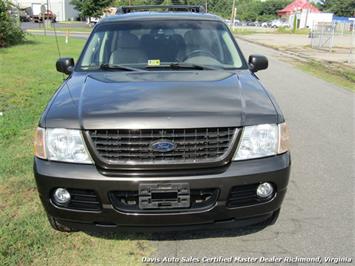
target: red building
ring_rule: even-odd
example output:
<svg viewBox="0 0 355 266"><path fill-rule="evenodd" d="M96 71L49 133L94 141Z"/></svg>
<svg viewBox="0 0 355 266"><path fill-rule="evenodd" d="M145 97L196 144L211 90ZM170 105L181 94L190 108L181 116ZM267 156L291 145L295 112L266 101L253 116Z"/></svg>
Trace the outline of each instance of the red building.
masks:
<svg viewBox="0 0 355 266"><path fill-rule="evenodd" d="M278 11L278 15L281 16L288 16L292 15L295 11L309 10L309 12L314 13L320 13L320 10L306 0L296 0L294 1L283 9Z"/></svg>

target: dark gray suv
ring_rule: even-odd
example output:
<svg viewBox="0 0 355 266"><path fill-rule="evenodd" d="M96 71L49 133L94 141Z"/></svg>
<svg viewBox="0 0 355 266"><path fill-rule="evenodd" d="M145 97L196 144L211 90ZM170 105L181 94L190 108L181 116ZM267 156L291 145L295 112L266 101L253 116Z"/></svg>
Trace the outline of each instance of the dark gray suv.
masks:
<svg viewBox="0 0 355 266"><path fill-rule="evenodd" d="M286 191L290 170L290 154L288 150L288 132L283 115L269 92L260 83L254 72L267 68L268 62L265 57L258 55L250 56L247 64L230 30L219 17L205 13L199 8L180 10L174 6L174 12L134 12L133 8L125 8L120 14L104 19L95 26L77 63L71 58L62 58L57 61L57 70L69 75L52 98L42 116L36 131L34 171L40 197L53 228L62 231L85 230L148 230L152 231L264 225L276 222Z"/></svg>

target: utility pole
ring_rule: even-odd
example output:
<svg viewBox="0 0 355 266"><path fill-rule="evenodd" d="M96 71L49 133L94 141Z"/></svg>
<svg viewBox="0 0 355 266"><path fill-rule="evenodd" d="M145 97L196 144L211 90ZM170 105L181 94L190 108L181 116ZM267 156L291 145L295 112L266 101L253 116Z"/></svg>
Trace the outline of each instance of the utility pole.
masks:
<svg viewBox="0 0 355 266"><path fill-rule="evenodd" d="M39 18L42 17L42 23L44 31L44 36L48 35L46 33L46 23L45 18L46 8L44 4L42 4L41 7L41 13L39 14ZM40 20L39 23L40 25Z"/></svg>
<svg viewBox="0 0 355 266"><path fill-rule="evenodd" d="M234 30L235 23L236 11L236 0L233 0L232 11L231 20L231 24L232 24L231 26L233 32Z"/></svg>
<svg viewBox="0 0 355 266"><path fill-rule="evenodd" d="M231 17L231 22L233 19L234 12L235 4L235 0L233 0L232 8Z"/></svg>

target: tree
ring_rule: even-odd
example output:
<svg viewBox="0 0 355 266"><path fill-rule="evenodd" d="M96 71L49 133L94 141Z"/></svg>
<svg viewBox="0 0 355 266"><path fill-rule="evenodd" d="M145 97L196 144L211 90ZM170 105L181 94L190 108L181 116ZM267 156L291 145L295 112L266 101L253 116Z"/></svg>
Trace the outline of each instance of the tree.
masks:
<svg viewBox="0 0 355 266"><path fill-rule="evenodd" d="M337 16L344 16L348 17L355 16L355 1L353 0L323 0L318 3L318 8L319 6L322 11L328 12L332 12L333 13Z"/></svg>
<svg viewBox="0 0 355 266"><path fill-rule="evenodd" d="M9 11L11 7L10 2L8 1L0 0L0 48L9 46L17 44L23 42L25 37L23 32L15 20L15 19L10 16Z"/></svg>
<svg viewBox="0 0 355 266"><path fill-rule="evenodd" d="M261 4L258 16L258 20L261 21L268 21L273 19L277 17L277 11L281 10L282 9L286 6L292 2L292 0L267 0L269 1L261 2Z"/></svg>
<svg viewBox="0 0 355 266"><path fill-rule="evenodd" d="M115 0L71 0L71 4L74 5L75 9L77 9L82 17L93 17L98 18L102 16L103 14L104 9L112 5L114 1Z"/></svg>
<svg viewBox="0 0 355 266"><path fill-rule="evenodd" d="M277 17L277 11L282 9L293 1L291 0L270 0L262 2L259 0L239 0L237 3L238 12L237 10L237 18L241 20L252 21L258 20L259 21L266 21L271 20Z"/></svg>
<svg viewBox="0 0 355 266"><path fill-rule="evenodd" d="M253 21L257 20L264 21L271 20L277 17L277 11L283 8L293 0L268 0L263 2L260 0L236 0L237 14L237 18L241 20L246 20ZM208 7L208 12L216 14L225 18L230 18L232 10L232 0L115 0L115 6L127 5L130 3L134 5L149 5L160 4L167 5L171 4L194 5L201 5L205 6L206 2Z"/></svg>

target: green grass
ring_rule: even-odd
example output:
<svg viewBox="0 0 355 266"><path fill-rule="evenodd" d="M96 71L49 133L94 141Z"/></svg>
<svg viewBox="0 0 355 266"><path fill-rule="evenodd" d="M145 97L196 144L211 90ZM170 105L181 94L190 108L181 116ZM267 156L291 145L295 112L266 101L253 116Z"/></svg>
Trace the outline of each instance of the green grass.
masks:
<svg viewBox="0 0 355 266"><path fill-rule="evenodd" d="M296 61L295 65L302 70L311 74L326 81L349 90L355 92L355 71L353 68L338 64L322 64L318 62L314 61L304 62Z"/></svg>
<svg viewBox="0 0 355 266"><path fill-rule="evenodd" d="M241 28L236 27L233 32L234 34L241 35L261 34L290 34L307 35L311 32L310 31L309 29L297 29L296 32L293 32L293 30L289 28L284 27L276 28L278 29L266 28L255 28L249 27L251 28L245 28L241 27Z"/></svg>
<svg viewBox="0 0 355 266"><path fill-rule="evenodd" d="M80 21L60 21L56 23L60 24L81 24L84 22Z"/></svg>
<svg viewBox="0 0 355 266"><path fill-rule="evenodd" d="M91 32L93 28L87 27L66 27L68 28L64 27L56 27L56 31L61 31L78 32ZM52 31L55 29L52 27L50 28L48 29Z"/></svg>
<svg viewBox="0 0 355 266"><path fill-rule="evenodd" d="M267 33L265 32L259 32L254 30L243 28L237 28L233 30L233 34L240 35L248 35L262 33Z"/></svg>
<svg viewBox="0 0 355 266"><path fill-rule="evenodd" d="M91 265L95 264L106 265L135 265L140 264L141 257L150 253L152 249L145 239L146 235L128 234L115 234L95 236L91 236L81 232L70 234L57 232L51 229L46 219L45 213L40 203L32 171L33 150L32 146L33 134L40 116L48 101L62 81L62 75L55 71L55 62L58 56L54 37L30 36L25 44L0 50L0 112L4 112L0 119L0 260L2 265ZM62 55L77 58L84 42L80 40L72 39L66 46L63 38L59 38Z"/></svg>
<svg viewBox="0 0 355 266"><path fill-rule="evenodd" d="M308 35L310 33L310 29L306 28L302 29L297 29L294 33L293 29L285 27L280 27L279 29L278 27L275 33L282 34L293 34Z"/></svg>
<svg viewBox="0 0 355 266"><path fill-rule="evenodd" d="M234 34L239 35L243 35L260 34L266 34L275 33L275 31L274 29L266 28L252 28L236 27L233 31Z"/></svg>

